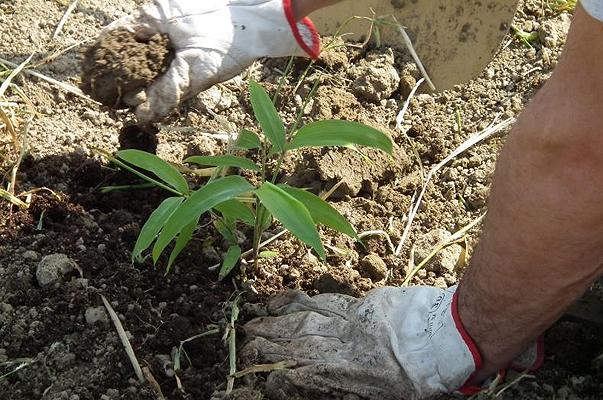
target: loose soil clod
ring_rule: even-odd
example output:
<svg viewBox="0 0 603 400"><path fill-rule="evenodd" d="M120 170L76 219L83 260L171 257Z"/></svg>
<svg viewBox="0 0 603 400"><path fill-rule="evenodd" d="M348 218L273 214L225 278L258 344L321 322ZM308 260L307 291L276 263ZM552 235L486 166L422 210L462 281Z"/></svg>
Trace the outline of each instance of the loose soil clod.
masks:
<svg viewBox="0 0 603 400"><path fill-rule="evenodd" d="M168 37L157 33L148 38L144 38L123 28L118 28L105 34L85 51L82 67L82 89L93 98L108 106L115 108L126 108L132 102L124 100L124 96L134 96L147 88L155 79L166 71L172 58L172 51Z"/></svg>

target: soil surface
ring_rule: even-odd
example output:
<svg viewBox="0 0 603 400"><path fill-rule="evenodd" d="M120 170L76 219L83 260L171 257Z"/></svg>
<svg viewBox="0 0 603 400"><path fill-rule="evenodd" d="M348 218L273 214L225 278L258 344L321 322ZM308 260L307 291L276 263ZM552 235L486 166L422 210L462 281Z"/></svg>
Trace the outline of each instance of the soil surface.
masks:
<svg viewBox="0 0 603 400"><path fill-rule="evenodd" d="M409 272L444 238L484 214L495 160L508 132L501 132L460 154L433 176L399 256L391 250L400 243L409 209L429 170L463 142L495 121L516 116L552 73L572 16L532 0L521 5L513 25L538 36L530 46L509 35L498 54L478 78L437 95L420 91L411 101L400 128L395 121L420 73L405 51L384 47L331 46L307 72L308 60L298 59L283 84L278 109L289 127L301 111L304 123L325 118L340 118L366 123L391 135L396 145L393 158L365 149L325 149L294 152L285 160L281 180L323 193L337 187L328 199L365 237L362 245L322 227L321 233L329 255L325 263L287 234L264 248L274 256L261 259L260 267L244 285L235 276L219 283L214 267L227 249L208 216L202 220L191 244L180 255L172 272L165 274L165 262L132 264L131 252L142 223L169 193L154 189L103 192L102 187L139 184L135 177L110 165L98 150L111 153L121 147L144 147L177 164L188 156L222 154L226 133L258 128L251 114L246 79L259 80L273 95L288 59L261 60L240 76L210 89L185 103L158 127L152 141L134 127L131 113L104 107L29 75L18 75L2 100L14 104L8 113L21 140L14 141L4 120L0 120L1 188L15 181L14 193L30 207L23 210L0 198L0 400L41 399L158 399L160 390L166 399L208 399L226 387L229 351L221 336L230 319L233 298L245 290L239 324L249 318L251 306L289 287L312 293L337 292L360 296L375 287L401 284ZM55 40L52 35L68 4L44 0L20 0L0 5L0 56L18 64L34 53L30 67L47 76L77 86L82 84L82 41L95 39L103 26L132 11L138 2L123 0L80 1ZM603 337L600 326L566 317L545 335L546 359L542 369L518 381L511 374L499 399L600 399L603 392ZM448 287L458 282L479 234L479 227L470 231L465 241L444 249L412 278L410 283ZM107 298L123 326L141 366L148 371L147 384L139 382L100 297ZM262 399L264 374L235 381L235 399ZM130 70L117 62L114 79L135 73L152 80L163 69ZM150 46L123 37L104 49L136 42L141 55ZM113 107L121 97L114 84L105 102ZM250 232L241 226L241 248L250 248ZM200 177L187 176L194 187L204 183ZM16 148L25 142L27 151L21 159ZM316 95L304 101L317 82ZM279 225L273 225L266 236L278 232Z"/></svg>
<svg viewBox="0 0 603 400"><path fill-rule="evenodd" d="M117 28L104 34L92 45L86 50L82 64L82 89L94 99L99 101L105 105L116 108L134 105L134 97L144 91L155 79L166 71L171 61L171 47L167 36L157 33L149 37L143 37L123 28Z"/></svg>

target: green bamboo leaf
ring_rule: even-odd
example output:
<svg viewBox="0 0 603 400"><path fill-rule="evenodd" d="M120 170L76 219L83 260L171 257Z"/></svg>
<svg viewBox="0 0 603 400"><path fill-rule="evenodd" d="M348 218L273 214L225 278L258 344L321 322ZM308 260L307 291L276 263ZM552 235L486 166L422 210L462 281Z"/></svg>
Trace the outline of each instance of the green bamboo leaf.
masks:
<svg viewBox="0 0 603 400"><path fill-rule="evenodd" d="M240 201L235 199L232 199L219 204L213 208L223 215L224 219L225 218L233 220L240 220L248 225L253 226L255 222L255 217L252 210L250 208Z"/></svg>
<svg viewBox="0 0 603 400"><path fill-rule="evenodd" d="M251 101L255 116L260 125L265 136L280 153L285 149L285 142L286 138L284 125L278 114L274 105L262 86L253 81L250 81L249 85Z"/></svg>
<svg viewBox="0 0 603 400"><path fill-rule="evenodd" d="M237 236L233 233L234 227L229 226L225 220L221 219L217 219L212 223L218 232L227 242L232 243L237 243Z"/></svg>
<svg viewBox="0 0 603 400"><path fill-rule="evenodd" d="M178 236L174 247L169 257L168 263L166 269L166 275L170 270L172 265L176 258L190 241L200 219L198 218L191 222L191 223L184 227Z"/></svg>
<svg viewBox="0 0 603 400"><path fill-rule="evenodd" d="M145 251L156 238L159 232L169 218L177 208L184 200L184 197L171 197L164 200L152 213L141 229L132 253L132 259L140 262L142 261L141 256L143 251Z"/></svg>
<svg viewBox="0 0 603 400"><path fill-rule="evenodd" d="M250 160L244 157L235 156L231 155L221 155L219 156L193 156L188 158L184 160L184 162L197 164L205 166L233 167L257 171L259 170L259 166Z"/></svg>
<svg viewBox="0 0 603 400"><path fill-rule="evenodd" d="M221 268L219 272L219 280L221 280L227 276L232 270L236 265L240 258L241 254L241 248L235 245L229 247L223 261Z"/></svg>
<svg viewBox="0 0 603 400"><path fill-rule="evenodd" d="M318 196L308 191L282 184L280 187L289 194L304 204L309 211L315 223L319 223L352 237L357 239L357 233L350 223L334 208L329 204Z"/></svg>
<svg viewBox="0 0 603 400"><path fill-rule="evenodd" d="M181 193L187 193L189 189L186 181L179 171L171 165L155 155L142 151L134 149L129 149L116 152L116 156L129 163L135 166L153 173L166 183Z"/></svg>
<svg viewBox="0 0 603 400"><path fill-rule="evenodd" d="M259 137L253 132L249 130L245 129L241 129L236 142L236 147L240 149L250 150L251 149L260 148L261 144Z"/></svg>
<svg viewBox="0 0 603 400"><path fill-rule="evenodd" d="M182 229L205 212L223 202L231 199L243 193L251 191L254 187L242 177L238 176L227 176L210 182L201 188L193 192L176 210L165 224L153 248L152 254L154 263L156 263L160 255L170 242L179 234Z"/></svg>
<svg viewBox="0 0 603 400"><path fill-rule="evenodd" d="M320 239L317 229L310 213L304 204L277 186L269 182L265 182L255 192L263 205L277 219L295 236L303 242L314 248L321 258L325 259L325 251Z"/></svg>
<svg viewBox="0 0 603 400"><path fill-rule="evenodd" d="M392 141L388 136L378 130L366 125L356 122L340 120L325 120L309 123L299 129L289 144L287 149L293 149L303 147L349 146L352 145L362 145L382 150L389 154L392 154Z"/></svg>

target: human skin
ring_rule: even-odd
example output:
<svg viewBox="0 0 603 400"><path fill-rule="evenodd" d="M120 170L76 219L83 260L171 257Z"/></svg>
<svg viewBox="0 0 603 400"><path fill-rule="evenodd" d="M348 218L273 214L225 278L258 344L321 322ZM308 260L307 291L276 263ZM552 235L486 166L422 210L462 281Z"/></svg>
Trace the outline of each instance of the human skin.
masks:
<svg viewBox="0 0 603 400"><path fill-rule="evenodd" d="M477 382L506 366L538 336L554 323L569 306L580 297L603 272L603 108L603 23L592 18L578 4L563 53L553 74L524 111L516 122L498 159L488 204L488 214L475 254L459 285L459 311L462 322L482 353L484 365L476 377Z"/></svg>
<svg viewBox="0 0 603 400"><path fill-rule="evenodd" d="M474 378L474 383L478 383L506 366L552 324L603 272L603 74L603 23L592 18L578 4L564 51L552 76L527 107L516 122L499 157L488 203L488 214L474 255L459 285L459 312L463 324L481 352L483 366ZM299 19L317 9L338 2L331 0L292 0Z"/></svg>

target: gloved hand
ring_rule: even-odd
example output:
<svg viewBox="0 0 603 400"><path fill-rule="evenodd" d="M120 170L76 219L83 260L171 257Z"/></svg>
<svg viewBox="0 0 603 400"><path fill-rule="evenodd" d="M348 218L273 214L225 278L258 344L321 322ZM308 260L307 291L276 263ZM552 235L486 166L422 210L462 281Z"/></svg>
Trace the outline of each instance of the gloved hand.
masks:
<svg viewBox="0 0 603 400"><path fill-rule="evenodd" d="M294 55L304 55L316 58L319 52L319 38L311 21L306 18L299 22L295 21L291 6L291 0L156 0L138 9L131 15L117 21L107 28L125 27L143 37L149 37L156 33L167 34L175 51L175 56L168 71L151 85L146 92L146 101L137 107L136 113L140 123L150 122L164 116L181 101L191 97L217 83L229 79L241 72L260 57L280 57Z"/></svg>
<svg viewBox="0 0 603 400"><path fill-rule="evenodd" d="M348 393L353 393L368 399L419 399L455 390L464 385L481 364L481 357L477 348L463 328L457 312L455 287L445 290L429 287L396 288L387 287L370 291L365 298L358 299L340 294L322 294L311 298L299 291L289 291L271 300L268 305L269 317L256 318L244 326L246 334L254 338L241 350L240 359L246 364L268 363L289 360L297 361L296 368L273 371L268 377L267 390L272 399L310 398L317 399Z"/></svg>
<svg viewBox="0 0 603 400"><path fill-rule="evenodd" d="M350 393L369 399L419 399L457 390L466 394L474 393L480 389L465 385L481 366L481 357L477 348L461 323L457 308L456 286L443 291L433 287L387 288L371 290L364 299L338 294L323 294L311 297L299 291L289 291L272 299L267 306L270 317L255 318L244 326L247 335L253 338L242 348L239 359L246 367L254 364L296 361L294 369L275 370L269 375L266 386L269 397L276 400L308 399L325 399ZM537 368L542 360L542 342L538 342L517 359L513 367L522 370Z"/></svg>

